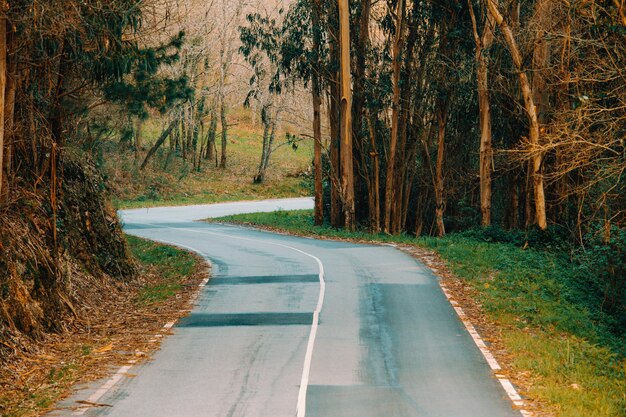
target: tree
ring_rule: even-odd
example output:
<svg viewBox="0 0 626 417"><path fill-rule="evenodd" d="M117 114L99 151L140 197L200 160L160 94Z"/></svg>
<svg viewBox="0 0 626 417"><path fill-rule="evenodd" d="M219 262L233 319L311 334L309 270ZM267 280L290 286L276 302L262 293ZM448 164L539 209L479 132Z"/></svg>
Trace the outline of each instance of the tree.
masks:
<svg viewBox="0 0 626 417"><path fill-rule="evenodd" d="M323 198L322 146L321 115L321 88L320 75L321 69L320 50L322 41L321 38L321 21L320 17L321 9L320 0L311 0L312 38L312 55L311 75L312 83L311 87L313 111L314 161L314 188L315 192L314 223L322 226L324 217L323 210L324 203Z"/></svg>
<svg viewBox="0 0 626 417"><path fill-rule="evenodd" d="M5 132L5 97L6 85L7 63L7 43L6 39L7 29L7 20L6 13L10 7L6 1L2 1L0 13L0 202L2 201L3 181L4 181L3 174L5 163L4 164Z"/></svg>
<svg viewBox="0 0 626 417"><path fill-rule="evenodd" d="M480 190L481 224L485 226L491 225L492 180L491 179L493 154L492 143L491 120L491 114L489 92L488 67L489 59L489 49L493 42L493 20L488 13L484 18L483 27L481 36L478 32L478 25L473 8L472 1L468 0L468 7L471 19L474 38L476 48L475 52L477 87L479 106L480 146L480 160L479 164Z"/></svg>
<svg viewBox="0 0 626 417"><path fill-rule="evenodd" d="M391 226L392 208L395 196L394 191L395 162L396 158L398 137L400 110L400 86L401 54L403 39L404 18L406 13L405 6L405 0L398 0L395 13L396 17L395 28L395 33L392 52L392 70L393 74L392 83L393 88L391 133L387 166L385 201L384 224L383 230L386 234L392 232Z"/></svg>
<svg viewBox="0 0 626 417"><path fill-rule="evenodd" d="M339 0L339 9L340 55L340 75L341 97L340 105L341 135L341 182L342 200L345 228L349 230L354 230L356 226L355 221L354 178L352 152L353 143L352 138L352 99L350 65L350 38L349 15L350 11L349 7L348 0Z"/></svg>
<svg viewBox="0 0 626 417"><path fill-rule="evenodd" d="M489 12L500 29L503 35L515 67L518 72L519 81L529 125L529 135L528 140L530 145L533 149L533 153L531 157L535 212L537 226L543 229L547 229L546 205L543 172L543 152L541 151L539 122L534 97L532 86L526 73L523 67L523 60L516 39L510 26L500 11L500 7L495 0L485 0Z"/></svg>

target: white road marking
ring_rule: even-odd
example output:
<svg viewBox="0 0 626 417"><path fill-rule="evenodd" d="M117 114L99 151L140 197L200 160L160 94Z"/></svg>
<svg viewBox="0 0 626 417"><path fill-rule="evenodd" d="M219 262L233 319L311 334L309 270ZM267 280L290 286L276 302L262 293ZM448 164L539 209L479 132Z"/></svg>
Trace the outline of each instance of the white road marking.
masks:
<svg viewBox="0 0 626 417"><path fill-rule="evenodd" d="M300 384L297 404L296 409L297 417L305 417L306 413L306 399L313 353L319 321L319 315L323 307L325 292L324 267L320 259L309 253L291 246L274 242L263 242L266 244L290 249L309 257L315 260L318 266L320 287L317 305L313 313L313 318L306 351L302 375ZM239 236L235 236L223 233L206 231L148 223L142 223L145 225L154 226L158 228L165 228L190 232L195 233L212 235L247 241L258 242L260 239L247 238ZM201 254L198 250L190 247L159 239L157 241L185 248Z"/></svg>
<svg viewBox="0 0 626 417"><path fill-rule="evenodd" d="M500 365L490 351L483 340L467 317L464 311L452 297L448 289L440 281L439 284L444 294L452 306L474 342L481 352L492 370L495 371L502 370ZM519 408L520 413L525 417L530 417L533 415L528 411L521 408L525 406L525 404L523 400L509 379L501 375L496 374L497 379L514 405Z"/></svg>
<svg viewBox="0 0 626 417"><path fill-rule="evenodd" d="M108 380L85 401L88 403L92 403L79 407L72 415L78 416L83 415L94 404L119 382L122 378L132 367L137 361L136 359L129 360L127 365L120 367L112 377ZM185 245L177 244L175 245L178 246L198 254L211 265L212 265L210 261L205 254L194 248ZM172 328L176 322L176 320L167 322L162 328L163 332ZM157 338L162 338L163 334L156 334L153 339L149 340L149 343L155 343ZM199 285L199 287L205 287L209 280L207 276ZM198 295L198 291L190 297L190 303L194 302Z"/></svg>
<svg viewBox="0 0 626 417"><path fill-rule="evenodd" d="M133 365L129 364L118 369L118 371L101 387L90 396L88 397L87 402L94 404L107 392L129 371ZM74 412L72 415L83 415L91 406L81 406L81 408Z"/></svg>

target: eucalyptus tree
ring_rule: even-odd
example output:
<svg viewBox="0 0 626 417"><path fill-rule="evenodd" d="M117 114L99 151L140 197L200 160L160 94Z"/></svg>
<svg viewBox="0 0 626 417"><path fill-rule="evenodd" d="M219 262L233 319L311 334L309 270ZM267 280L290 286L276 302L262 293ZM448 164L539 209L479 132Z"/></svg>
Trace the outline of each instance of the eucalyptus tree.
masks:
<svg viewBox="0 0 626 417"><path fill-rule="evenodd" d="M299 41L283 43L274 58L280 78L290 74L312 87L314 133L321 119L321 98L325 98L329 129L328 148L319 148L327 162L325 176L326 205L316 184L316 222L321 222L321 207L328 209L331 225L350 228L356 223L389 233L415 232L441 235L476 225L534 226L545 230L551 223L568 225L582 236L584 220L605 212L606 223L623 222L623 200L618 197L623 181L622 123L624 97L622 67L625 60L621 11L610 4L566 4L552 0L505 3L495 0L449 0L437 2L422 0L355 1L348 10L333 0L298 0L290 4L287 12L299 15L279 36L288 34ZM346 196L345 177L354 174L354 223ZM352 112L342 111L347 93L354 97ZM340 40L347 19L351 31L349 44ZM352 145L341 142L352 119ZM352 77L350 92L341 78ZM348 72L345 58L350 53ZM346 160L351 153L352 168Z"/></svg>
<svg viewBox="0 0 626 417"><path fill-rule="evenodd" d="M281 114L284 110L284 99L281 95L283 89L289 88L290 78L279 73L278 64L280 57L280 52L286 42L283 19L291 16L283 16L282 11L276 10L268 16L263 16L259 13L249 14L247 18L248 25L240 27L240 36L242 43L240 50L253 71L250 81L250 89L244 103L245 107L250 107L251 101L255 101L260 112L260 118L263 126L262 151L259 166L253 183L263 183L271 155L274 151L274 143Z"/></svg>

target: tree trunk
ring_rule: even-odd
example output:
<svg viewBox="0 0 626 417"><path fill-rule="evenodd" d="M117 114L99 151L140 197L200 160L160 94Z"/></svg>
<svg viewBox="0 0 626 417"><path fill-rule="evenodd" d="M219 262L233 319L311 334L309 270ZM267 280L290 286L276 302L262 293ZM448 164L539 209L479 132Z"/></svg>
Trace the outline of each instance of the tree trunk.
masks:
<svg viewBox="0 0 626 417"><path fill-rule="evenodd" d="M377 150L376 129L376 117L370 114L368 119L371 153L370 151L370 156L372 160L373 167L372 180L369 181L370 185L370 221L370 229L372 233L380 233L380 166L379 155Z"/></svg>
<svg viewBox="0 0 626 417"><path fill-rule="evenodd" d="M364 107L368 93L365 88L365 84L369 41L369 35L371 0L358 0L359 4L355 11L353 21L354 30L350 32L355 34L351 47L354 52L351 62L353 78L353 104L352 108L353 142L354 180L356 217L371 219L369 200L367 204L359 204L359 196L364 193L370 194L371 167L368 163L368 130Z"/></svg>
<svg viewBox="0 0 626 417"><path fill-rule="evenodd" d="M269 150L270 131L271 125L270 115L268 113L268 109L264 106L261 111L261 118L263 125L263 138L261 160L258 169L257 174L254 178L253 183L258 184L263 183L265 173L267 157Z"/></svg>
<svg viewBox="0 0 626 417"><path fill-rule="evenodd" d="M525 228L528 228L535 222L532 203L533 199L532 194L533 194L532 173L532 167L529 163L526 170L525 193L524 195L525 199Z"/></svg>
<svg viewBox="0 0 626 417"><path fill-rule="evenodd" d="M210 121L209 128L207 136L207 144L205 156L205 159L209 160L213 160L215 155L214 154L216 134L217 132L217 124L218 122L217 117L217 113L215 107L212 107L210 117Z"/></svg>
<svg viewBox="0 0 626 417"><path fill-rule="evenodd" d="M535 216L537 226L545 230L547 227L546 208L543 172L543 152L540 147L540 131L537 113L533 97L533 90L526 73L523 69L523 64L522 57L512 31L510 27L500 12L496 0L486 0L489 11L503 34L514 64L519 74L520 86L529 123L529 141L531 149L532 172L534 191Z"/></svg>
<svg viewBox="0 0 626 417"><path fill-rule="evenodd" d="M225 99L224 97L220 97L220 116L222 132L221 133L221 151L220 168L226 168L227 160L227 133L228 127L226 114Z"/></svg>
<svg viewBox="0 0 626 417"><path fill-rule="evenodd" d="M314 159L313 163L314 169L315 198L314 215L314 221L315 225L322 225L324 216L323 209L323 188L322 155L321 111L321 101L320 78L319 72L321 67L319 53L321 41L320 12L320 7L319 0L314 0L312 6L313 46L313 60L315 67L311 69L312 87L313 121L314 151Z"/></svg>
<svg viewBox="0 0 626 417"><path fill-rule="evenodd" d="M319 92L319 83L317 79L317 75L314 75L313 87L313 111L314 115L313 120L314 144L314 161L315 203L314 221L316 225L323 225L323 203L322 160L322 148L321 125L321 98Z"/></svg>
<svg viewBox="0 0 626 417"><path fill-rule="evenodd" d="M330 130L330 169L329 178L331 186L331 198L330 211L331 225L336 228L340 227L342 223L341 197L340 186L341 167L339 158L340 152L340 130L339 105L340 99L339 76L337 72L331 70L329 77L329 90L328 111ZM329 42L329 49L331 60L335 63L339 64L339 52L334 41ZM332 33L333 28L330 28L331 34L331 38L337 39L337 33Z"/></svg>
<svg viewBox="0 0 626 417"><path fill-rule="evenodd" d="M182 151L182 159L186 161L187 157L187 131L188 127L185 122L186 116L186 112L187 111L183 110L179 123L176 127L180 132L177 138Z"/></svg>
<svg viewBox="0 0 626 417"><path fill-rule="evenodd" d="M341 163L341 182L342 200L344 219L344 225L347 230L355 230L354 177L353 167L352 136L352 99L350 65L350 29L349 24L350 13L348 0L339 0L340 36L340 74L341 96L340 108L341 140L341 151L340 155Z"/></svg>
<svg viewBox="0 0 626 417"><path fill-rule="evenodd" d="M161 145L165 142L166 138L170 135L172 131L178 124L179 120L177 119L169 124L167 128L163 131L158 139L153 146L148 152L143 162L140 167L140 170L143 170L151 158Z"/></svg>
<svg viewBox="0 0 626 417"><path fill-rule="evenodd" d="M6 41L7 25L7 19L4 11L2 11L2 15L0 17L0 200L2 200L2 196L4 179L3 175L4 167L4 150L5 144L4 140L5 132L5 97L6 85L7 63L7 45ZM6 8L6 2L3 1L3 8Z"/></svg>
<svg viewBox="0 0 626 417"><path fill-rule="evenodd" d="M402 35L404 23L405 9L405 0L399 0L396 9L396 31L392 51L392 68L393 72L392 79L392 121L386 176L385 205L383 231L386 233L391 233L391 219L394 196L394 182L396 151L398 139L400 108L400 87L399 83L401 66Z"/></svg>
<svg viewBox="0 0 626 417"><path fill-rule="evenodd" d="M447 120L447 112L445 108L440 108L437 113L438 123L438 136L437 155L436 166L435 183L436 215L437 235L442 238L445 234L445 227L443 217L445 212L444 185L444 171L443 169L445 153L445 135Z"/></svg>
<svg viewBox="0 0 626 417"><path fill-rule="evenodd" d="M340 184L340 174L341 170L339 158L340 153L339 122L338 89L337 77L331 80L331 96L329 102L329 120L331 137L330 140L330 171L329 176L331 187L331 205L330 209L331 225L336 228L340 227L342 223Z"/></svg>
<svg viewBox="0 0 626 417"><path fill-rule="evenodd" d="M491 226L492 182L491 176L492 172L492 161L493 157L491 123L490 104L490 100L488 86L488 51L493 41L493 32L492 28L493 20L487 13L481 37L479 34L471 0L468 0L468 4L471 18L476 49L475 53L477 84L479 107L480 145L480 160L479 164L480 192L481 222L483 226Z"/></svg>

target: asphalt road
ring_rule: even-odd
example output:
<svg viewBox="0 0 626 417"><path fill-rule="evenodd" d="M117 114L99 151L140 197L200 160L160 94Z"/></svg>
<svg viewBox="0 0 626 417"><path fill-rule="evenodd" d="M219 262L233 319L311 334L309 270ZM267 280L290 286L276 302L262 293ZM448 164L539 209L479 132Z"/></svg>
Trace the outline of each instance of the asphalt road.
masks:
<svg viewBox="0 0 626 417"><path fill-rule="evenodd" d="M185 417L207 416L216 417L498 417L519 416L504 391L428 269L414 259L392 247L352 244L292 237L225 225L200 223L191 220L239 212L312 207L311 199L253 203L237 203L179 208L130 210L123 213L127 233L194 249L213 263L213 276L200 295L191 314L174 325L173 331L150 362L122 373L113 386L97 384L78 392L66 405L81 399L98 398L97 403L110 406L58 411L50 415Z"/></svg>

